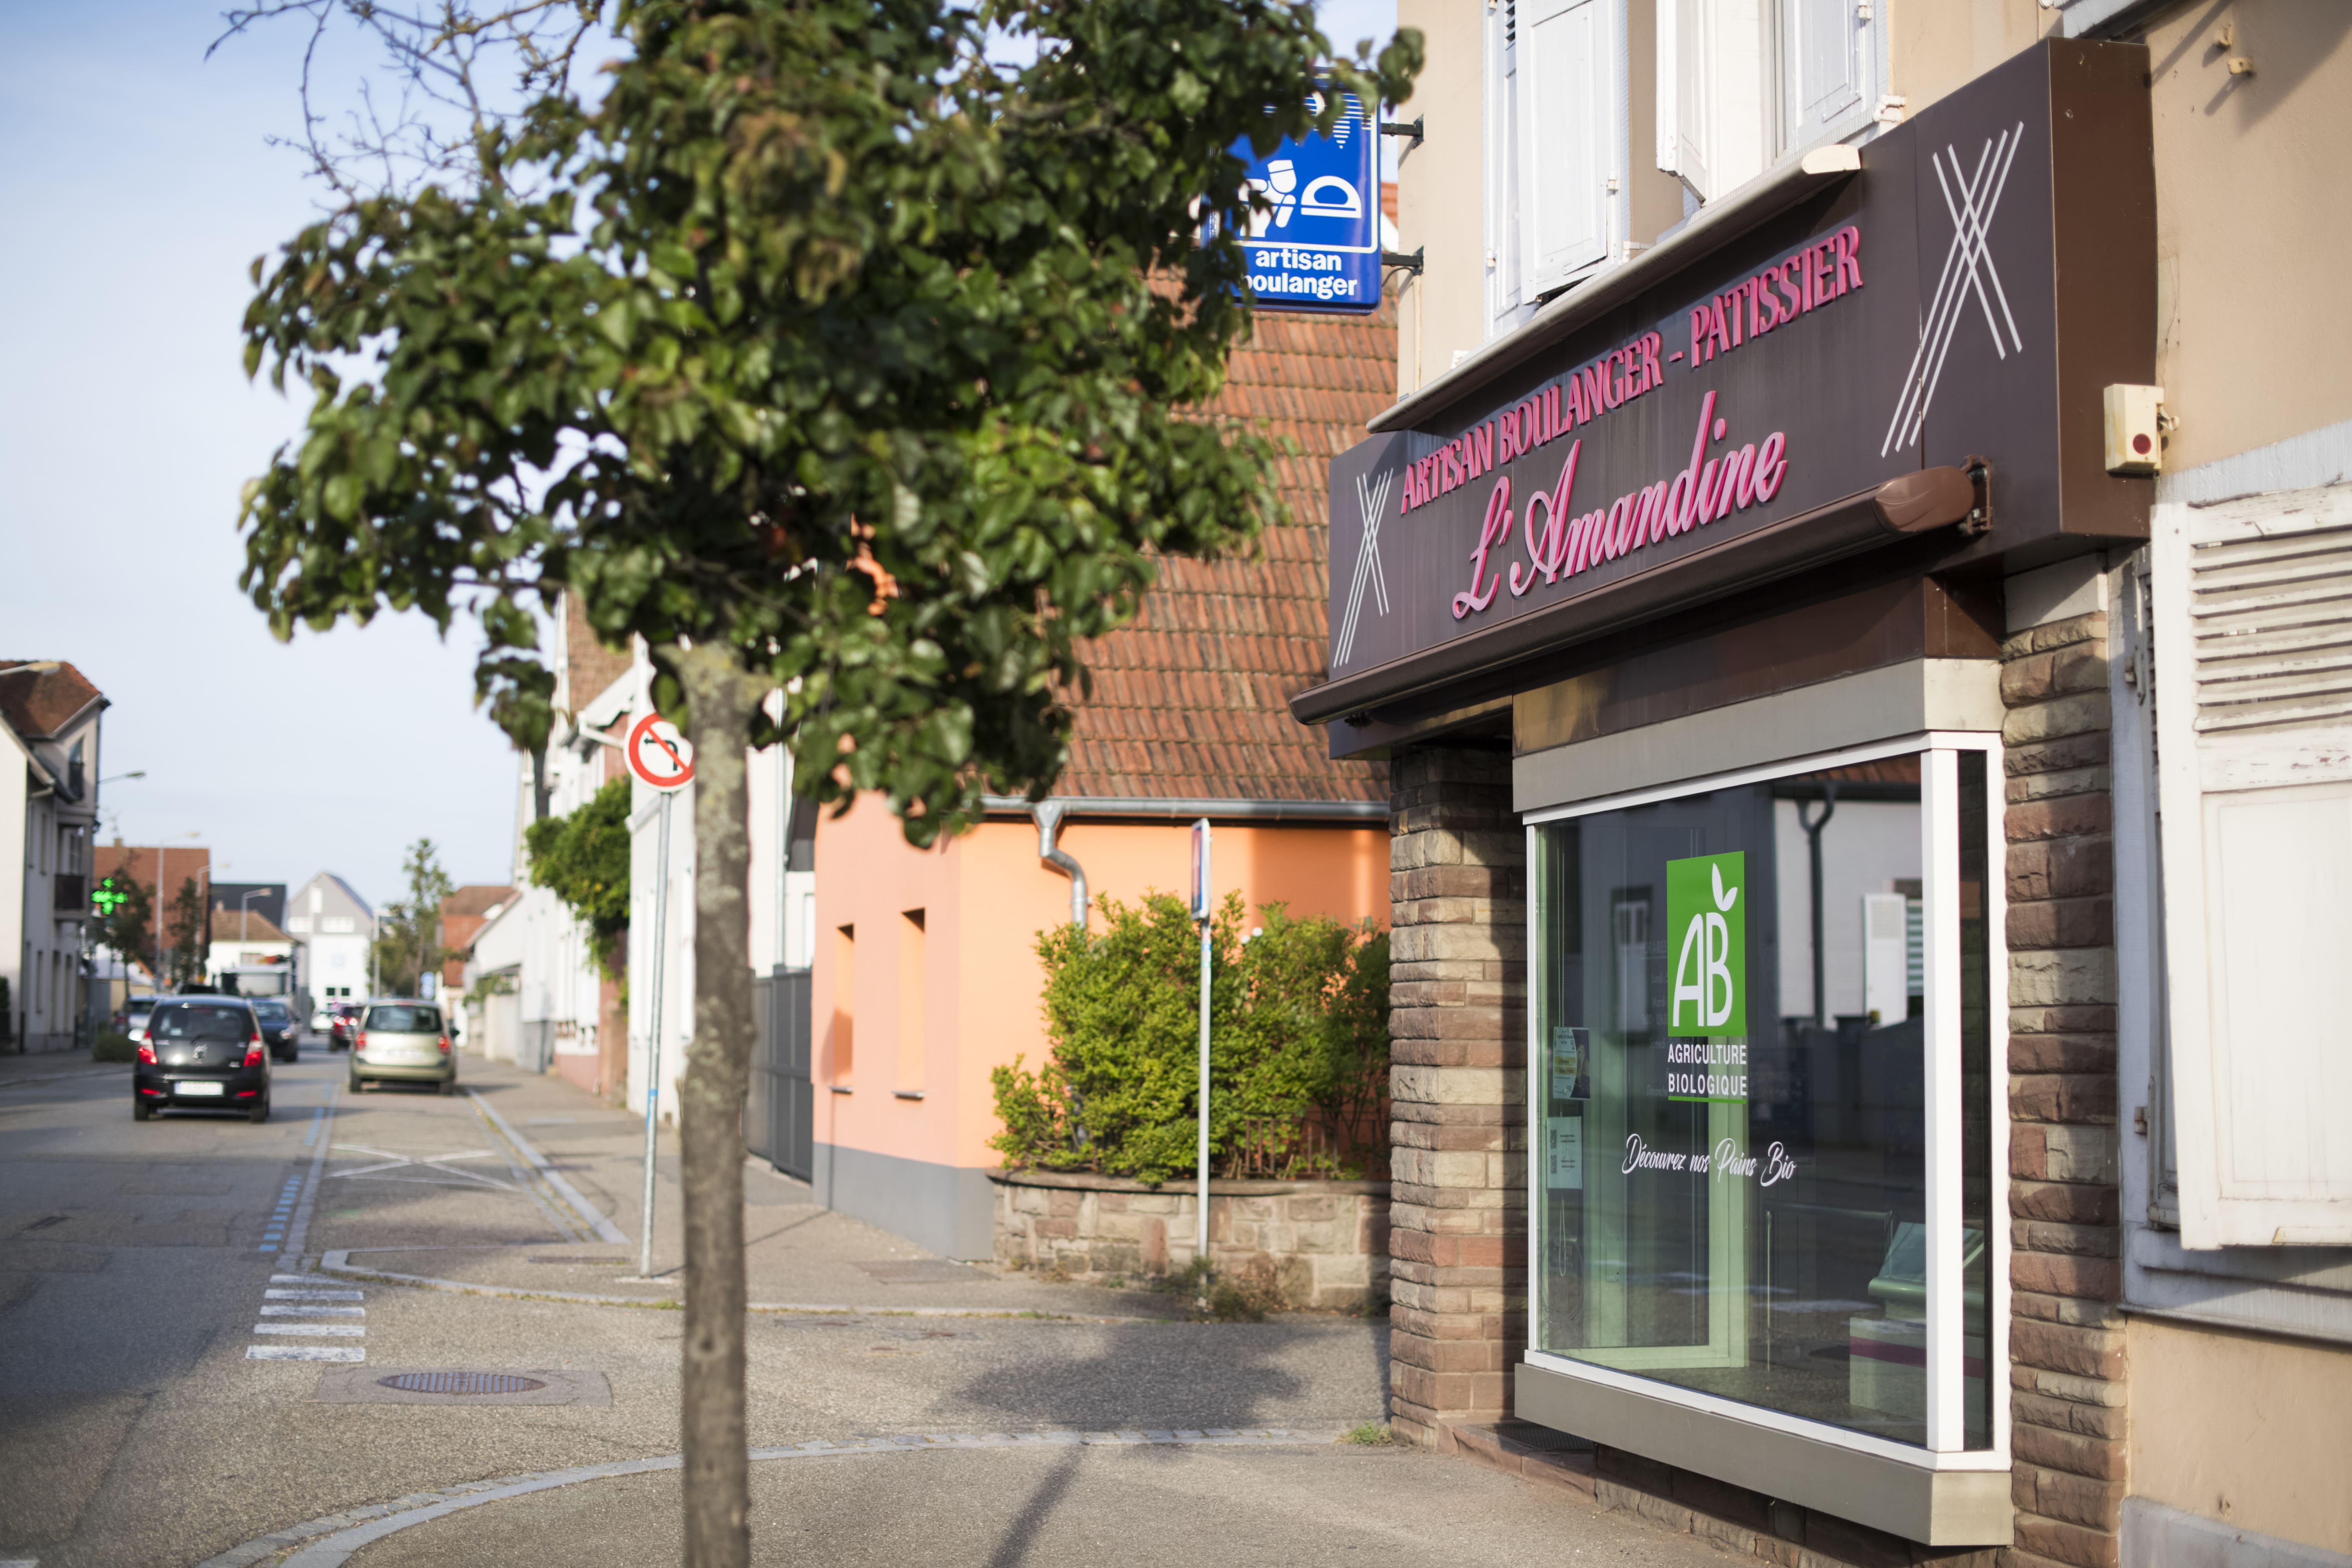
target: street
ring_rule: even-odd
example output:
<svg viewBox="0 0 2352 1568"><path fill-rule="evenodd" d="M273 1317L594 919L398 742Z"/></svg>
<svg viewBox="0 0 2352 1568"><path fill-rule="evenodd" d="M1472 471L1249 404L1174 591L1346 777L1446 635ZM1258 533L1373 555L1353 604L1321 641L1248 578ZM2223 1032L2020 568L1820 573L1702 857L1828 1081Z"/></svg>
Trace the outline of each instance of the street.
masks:
<svg viewBox="0 0 2352 1568"><path fill-rule="evenodd" d="M17 1058L0 1094L0 1561L73 1565L661 1563L677 1553L677 1257L660 1251L652 1280L635 1279L636 1123L561 1082L466 1058L458 1093L347 1089L343 1059L314 1039L276 1074L272 1121L175 1115L133 1123L125 1068ZM1386 1326L1300 1314L1257 1324L1187 1323L1170 1296L1076 1288L950 1264L812 1205L801 1185L748 1167L754 1560L856 1563L1193 1562L1240 1555L1338 1563L1376 1548L1402 1562L1438 1562L1474 1538L1500 1563L1551 1561L1568 1545L1601 1563L1696 1562L1697 1542L1459 1458L1335 1440L1383 1411ZM676 1188L663 1180L658 1236L674 1244ZM452 1392L456 1373L500 1374L490 1393Z"/></svg>

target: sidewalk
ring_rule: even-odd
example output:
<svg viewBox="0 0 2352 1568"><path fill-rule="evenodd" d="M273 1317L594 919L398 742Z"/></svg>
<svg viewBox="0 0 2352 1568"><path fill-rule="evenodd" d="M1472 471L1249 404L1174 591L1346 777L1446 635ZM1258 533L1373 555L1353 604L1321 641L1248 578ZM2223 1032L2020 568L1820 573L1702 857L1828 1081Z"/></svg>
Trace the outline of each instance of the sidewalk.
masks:
<svg viewBox="0 0 2352 1568"><path fill-rule="evenodd" d="M20 1085L95 1077L119 1076L123 1079L126 1096L130 1091L131 1065L127 1063L93 1063L87 1049L0 1055L0 1092Z"/></svg>
<svg viewBox="0 0 2352 1568"><path fill-rule="evenodd" d="M676 1301L682 1290L682 1204L676 1130L665 1127L657 1140L655 1268L646 1279L637 1278L642 1199L643 1120L607 1107L561 1078L530 1074L468 1054L460 1061L461 1091L474 1095L526 1160L543 1160L545 1205L562 1227L527 1246L366 1248L330 1255L324 1267L497 1292L655 1303ZM1035 1314L1087 1319L1181 1319L1185 1303L1171 1294L1068 1285L938 1258L904 1238L816 1205L809 1186L748 1158L744 1173L748 1285L754 1308L828 1311Z"/></svg>

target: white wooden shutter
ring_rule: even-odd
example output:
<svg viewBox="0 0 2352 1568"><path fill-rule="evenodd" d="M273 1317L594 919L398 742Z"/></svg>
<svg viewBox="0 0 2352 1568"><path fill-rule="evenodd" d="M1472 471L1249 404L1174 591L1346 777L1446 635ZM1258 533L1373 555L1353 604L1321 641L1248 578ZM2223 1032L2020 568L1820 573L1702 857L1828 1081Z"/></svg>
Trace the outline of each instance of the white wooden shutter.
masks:
<svg viewBox="0 0 2352 1568"><path fill-rule="evenodd" d="M2156 508L2153 573L2158 758L2171 1072L2182 1240L2186 1247L2352 1244L2352 487L2331 487L2196 509L2169 503Z"/></svg>
<svg viewBox="0 0 2352 1568"><path fill-rule="evenodd" d="M1658 38L1659 167L1679 175L1703 201L1717 193L1709 167L1709 128L1714 99L1713 75L1717 51L1713 36L1716 6L1708 0L1657 0Z"/></svg>
<svg viewBox="0 0 2352 1568"><path fill-rule="evenodd" d="M1877 91L1877 50L1869 0L1788 0L1787 10L1790 34L1788 51L1792 144L1801 148L1841 134L1873 110Z"/></svg>
<svg viewBox="0 0 2352 1568"><path fill-rule="evenodd" d="M1609 179L1617 77L1609 0L1520 0L1517 18L1517 161L1523 291L1528 298L1557 289L1577 270L1603 259L1608 245Z"/></svg>
<svg viewBox="0 0 2352 1568"><path fill-rule="evenodd" d="M1769 28L1771 7L1762 0L1659 0L1659 167L1678 174L1702 201L1713 199L1758 175L1780 150L1780 128L1771 112L1780 94L1770 89L1767 62L1778 57Z"/></svg>
<svg viewBox="0 0 2352 1568"><path fill-rule="evenodd" d="M1495 153L1488 169L1488 249L1492 261L1487 335L1492 338L1516 324L1525 297L1521 284L1524 258L1519 210L1520 174L1517 79L1517 0L1504 0L1492 23L1493 68L1489 77L1493 99L1488 116L1488 130Z"/></svg>

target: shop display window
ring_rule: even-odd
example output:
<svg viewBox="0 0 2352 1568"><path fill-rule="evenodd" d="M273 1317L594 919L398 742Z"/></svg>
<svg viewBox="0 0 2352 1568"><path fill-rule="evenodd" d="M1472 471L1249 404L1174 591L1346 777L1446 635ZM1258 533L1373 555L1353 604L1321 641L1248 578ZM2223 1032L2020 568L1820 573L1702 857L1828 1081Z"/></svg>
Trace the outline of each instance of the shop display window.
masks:
<svg viewBox="0 0 2352 1568"><path fill-rule="evenodd" d="M1989 999L2000 890L1987 877L1994 757L1969 744L1837 758L1680 794L1546 813L1531 820L1530 1196L1534 1287L1530 1357L1565 1371L1592 1368L1646 1380L1685 1401L1722 1400L1915 1449L1989 1449L1996 1430L1996 1182L1990 1138L1999 1093Z"/></svg>

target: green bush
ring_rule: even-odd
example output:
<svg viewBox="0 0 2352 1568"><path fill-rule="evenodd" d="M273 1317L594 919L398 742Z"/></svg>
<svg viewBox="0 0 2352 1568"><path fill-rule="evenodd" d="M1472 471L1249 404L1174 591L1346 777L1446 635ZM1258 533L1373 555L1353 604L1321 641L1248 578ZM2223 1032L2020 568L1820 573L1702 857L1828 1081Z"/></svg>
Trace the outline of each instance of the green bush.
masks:
<svg viewBox="0 0 2352 1568"><path fill-rule="evenodd" d="M102 1063L130 1063L136 1060L136 1047L128 1035L110 1028L98 1031L93 1046L92 1061Z"/></svg>
<svg viewBox="0 0 2352 1568"><path fill-rule="evenodd" d="M1196 1170L1200 938L1185 905L1171 895L1151 894L1132 908L1107 896L1097 901L1107 929L1096 933L1070 925L1040 933L1035 946L1048 974L1042 1003L1051 1047L1047 1059L1033 1073L1023 1059L992 1074L1002 1133L991 1142L1014 1166L1096 1171L1155 1182ZM1281 903L1261 906L1261 928L1245 935L1242 900L1230 894L1211 924L1212 1171L1231 1170L1245 1150L1331 1175L1355 1174L1383 1141L1378 1117L1387 1073L1388 939L1368 924L1352 928L1324 916L1293 920Z"/></svg>

